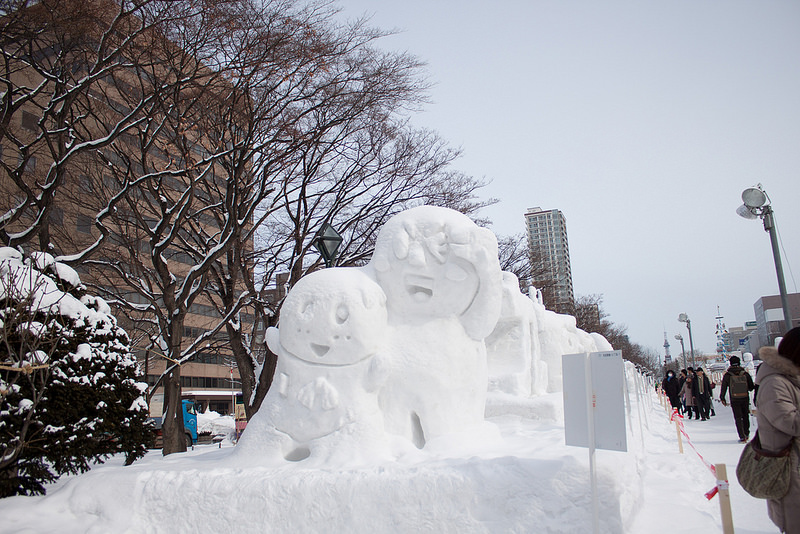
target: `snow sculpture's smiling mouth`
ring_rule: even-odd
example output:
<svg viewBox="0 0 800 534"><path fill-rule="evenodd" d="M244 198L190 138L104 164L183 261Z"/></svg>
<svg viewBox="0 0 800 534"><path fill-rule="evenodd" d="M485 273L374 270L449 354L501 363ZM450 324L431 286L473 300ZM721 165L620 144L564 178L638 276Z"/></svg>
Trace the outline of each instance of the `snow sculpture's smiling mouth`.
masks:
<svg viewBox="0 0 800 534"><path fill-rule="evenodd" d="M323 357L327 354L330 349L330 346L317 344L312 342L310 346L314 354L319 358Z"/></svg>
<svg viewBox="0 0 800 534"><path fill-rule="evenodd" d="M406 277L406 290L415 302L428 302L433 296L433 289L434 281L432 278L418 275L410 275Z"/></svg>

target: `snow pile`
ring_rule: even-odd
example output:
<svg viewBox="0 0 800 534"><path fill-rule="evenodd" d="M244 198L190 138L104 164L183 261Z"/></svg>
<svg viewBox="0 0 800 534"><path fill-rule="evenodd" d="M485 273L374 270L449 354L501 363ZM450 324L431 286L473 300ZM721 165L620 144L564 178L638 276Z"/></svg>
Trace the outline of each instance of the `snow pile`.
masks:
<svg viewBox="0 0 800 534"><path fill-rule="evenodd" d="M229 439L233 438L235 434L235 421L233 417L228 415L224 416L214 411L209 410L197 414L197 430L198 434L210 434L213 436L224 436Z"/></svg>
<svg viewBox="0 0 800 534"><path fill-rule="evenodd" d="M43 497L16 497L0 500L0 534L58 532L66 534L94 532L166 533L171 532L322 532L379 533L444 532L477 533L531 532L542 533L591 532L591 499L587 449L565 446L561 394L546 394L531 400L539 404L532 418L508 415L488 418L501 435L467 442L461 440L413 451L392 461L362 467L310 469L302 461L271 467L238 462L232 446L200 445L190 452L163 457L157 449L130 467L123 467L121 457L82 475L62 479ZM629 366L628 452L596 451L600 496L600 532L637 534L722 533L718 499L706 500L702 494L714 487L714 478L692 448L684 441L685 454L679 454L675 430L652 390ZM709 462L727 462L736 531L763 534L777 532L767 517L765 503L744 494L732 473L740 450L731 411L716 403L717 415L709 421L685 423L699 451Z"/></svg>
<svg viewBox="0 0 800 534"><path fill-rule="evenodd" d="M19 301L30 301L32 310L54 315L62 315L75 319L81 318L93 325L102 322L107 322L110 308L100 297L89 296L79 299L58 287L58 282L66 284L68 289L83 289L77 272L68 266L55 261L50 254L39 252L32 253L30 260L24 262L22 253L10 247L0 247L0 278L3 282L0 286L0 299L11 297ZM48 276L50 271L55 278Z"/></svg>

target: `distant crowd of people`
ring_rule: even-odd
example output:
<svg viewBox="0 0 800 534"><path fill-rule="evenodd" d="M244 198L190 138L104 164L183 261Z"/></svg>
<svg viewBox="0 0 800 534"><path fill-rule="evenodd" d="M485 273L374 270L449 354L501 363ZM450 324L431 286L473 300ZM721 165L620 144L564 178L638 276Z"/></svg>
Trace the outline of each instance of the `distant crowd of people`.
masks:
<svg viewBox="0 0 800 534"><path fill-rule="evenodd" d="M708 420L712 416L716 415L712 404L713 392L716 384L710 380L702 367L695 368L690 367L681 370L677 378L673 370L669 370L662 382L661 387L669 399L672 407L676 409L688 419Z"/></svg>
<svg viewBox="0 0 800 534"><path fill-rule="evenodd" d="M746 443L750 437L750 398L753 391L753 401L757 408L758 437L763 450L776 452L784 449L791 444L792 477L789 492L781 499L768 499L767 504L769 516L782 533L800 534L800 436L800 328L794 328L786 333L777 347L763 347L758 351L761 362L755 379L743 368L739 356L730 356L729 366L722 378L719 399L726 406L731 406L740 443ZM713 415L712 392L717 385L710 381L702 368L693 369L691 367L680 371L680 375L676 377L674 371L669 370L661 383L661 387L673 406L688 419L708 420Z"/></svg>
<svg viewBox="0 0 800 534"><path fill-rule="evenodd" d="M672 406L687 419L706 420L715 415L713 404L713 391L718 384L711 381L702 367L682 369L676 378L674 370L669 370L661 384L662 389L669 399ZM741 359L734 355L729 360L729 366L722 378L719 400L726 406L731 405L740 443L747 443L750 433L750 392L755 390L756 386L752 377L741 365Z"/></svg>

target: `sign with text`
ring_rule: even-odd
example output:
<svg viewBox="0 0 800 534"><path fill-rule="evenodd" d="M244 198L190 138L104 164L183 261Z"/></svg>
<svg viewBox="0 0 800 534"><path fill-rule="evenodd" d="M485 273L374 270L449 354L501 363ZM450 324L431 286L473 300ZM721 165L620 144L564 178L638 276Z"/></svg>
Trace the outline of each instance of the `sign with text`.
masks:
<svg viewBox="0 0 800 534"><path fill-rule="evenodd" d="M590 447L589 432L590 425L594 430L594 448L627 452L624 393L624 369L621 351L602 352L562 355L565 434L566 445L585 447Z"/></svg>

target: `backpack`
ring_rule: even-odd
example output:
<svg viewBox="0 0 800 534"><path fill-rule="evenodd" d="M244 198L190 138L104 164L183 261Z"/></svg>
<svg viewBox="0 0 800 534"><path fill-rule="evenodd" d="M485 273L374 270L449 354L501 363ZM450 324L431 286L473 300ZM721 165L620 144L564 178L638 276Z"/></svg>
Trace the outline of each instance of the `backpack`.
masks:
<svg viewBox="0 0 800 534"><path fill-rule="evenodd" d="M730 391L731 399L741 399L749 397L748 376L745 371L739 374L730 374Z"/></svg>

